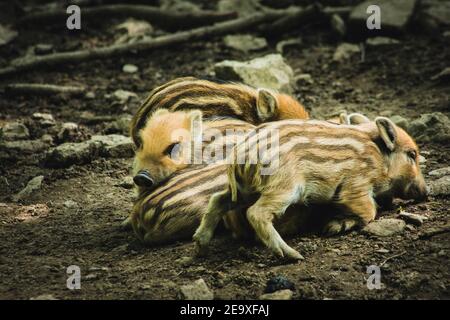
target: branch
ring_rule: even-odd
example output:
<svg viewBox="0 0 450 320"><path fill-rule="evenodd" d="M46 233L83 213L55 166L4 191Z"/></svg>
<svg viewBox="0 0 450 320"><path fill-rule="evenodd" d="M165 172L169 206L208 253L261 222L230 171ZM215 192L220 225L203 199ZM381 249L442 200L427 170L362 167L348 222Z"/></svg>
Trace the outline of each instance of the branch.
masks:
<svg viewBox="0 0 450 320"><path fill-rule="evenodd" d="M48 84L21 83L15 84L10 84L6 86L5 90L7 94L21 94L44 95L48 95L57 94L61 93L71 95L80 95L85 92L85 88L81 87L67 86L63 86Z"/></svg>
<svg viewBox="0 0 450 320"><path fill-rule="evenodd" d="M433 228L420 234L419 237L421 239L428 239L436 235L442 234L445 233L450 232L450 223L447 223L447 224L441 227Z"/></svg>
<svg viewBox="0 0 450 320"><path fill-rule="evenodd" d="M114 17L133 17L148 20L164 29L170 30L196 27L210 24L236 18L237 14L234 12L225 12L203 11L185 13L181 12L172 12L155 7L146 5L139 5L118 4L114 5L103 5L94 7L82 8L82 19L92 20L105 19L110 19ZM56 10L31 13L18 20L17 25L26 24L41 24L64 23L68 16L64 8Z"/></svg>
<svg viewBox="0 0 450 320"><path fill-rule="evenodd" d="M52 67L60 65L65 65L69 63L78 63L84 61L123 55L132 52L140 52L164 47L205 38L248 29L262 23L278 19L286 15L286 10L277 10L262 13L258 13L245 17L227 21L208 26L180 32L151 39L139 41L133 43L121 44L98 48L76 51L37 56L15 60L7 67L0 69L0 77L13 74L18 72L35 69L43 67Z"/></svg>

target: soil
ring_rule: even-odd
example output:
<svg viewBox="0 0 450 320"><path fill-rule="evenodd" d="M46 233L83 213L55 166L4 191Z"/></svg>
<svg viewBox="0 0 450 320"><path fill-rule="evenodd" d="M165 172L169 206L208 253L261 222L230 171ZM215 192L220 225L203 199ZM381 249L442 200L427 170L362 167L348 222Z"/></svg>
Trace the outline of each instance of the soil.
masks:
<svg viewBox="0 0 450 320"><path fill-rule="evenodd" d="M235 241L225 234L214 239L210 256L187 263L178 263L177 259L193 255L193 245L190 241L152 248L142 246L130 231L121 230L120 224L130 211L134 193L120 185L130 170L132 159L97 159L87 165L75 165L65 169L49 169L41 164L44 152L0 163L0 299L28 299L46 294L58 299L175 299L179 297L179 287L200 278L205 280L217 299L255 299L264 293L266 282L275 275L283 275L295 284L294 299L450 299L450 233L437 235L428 239L420 239L419 234L449 222L450 197L431 198L425 203L397 201L394 209L381 213L388 217L396 217L398 208L429 217L421 227L408 227L402 234L386 238L371 237L356 231L342 236L327 238L320 235L299 236L288 239L288 243L304 255L305 260L295 263L282 262L259 244ZM315 118L325 118L343 109L365 113L371 117L378 115L400 115L411 121L424 113L441 112L450 117L449 85L430 81L431 77L445 68L450 60L449 39L407 34L397 46L367 48L366 59L362 63L358 54L340 63L331 62L337 43L327 27L312 25L271 40L267 49L255 53L243 54L224 47L221 38L191 43L138 55L93 61L57 69L27 72L0 80L0 86L15 82L28 82L83 85L95 93L95 98L56 96L49 97L0 95L0 121L30 121L34 112L50 112L58 122L76 122L82 127L86 140L91 134L105 134L108 122L93 123L84 121L83 112L89 111L96 116L116 116L135 113L139 101L123 104L112 103L107 95L118 89L134 91L142 100L154 86L180 76L210 76L215 63L227 59L244 60L274 52L276 42L282 39L301 38L304 44L283 54L296 73L310 73L315 83L299 86L295 93ZM106 24L85 24L81 31L68 31L61 26L23 29L14 43L0 47L0 65L4 66L12 59L24 54L27 48L38 43L52 43L58 52L109 44L113 42L112 26L122 21L111 20ZM427 160L424 175L429 182L433 179L427 172L450 165L450 144L430 143L419 147ZM20 203L12 203L12 196L24 188L28 181L39 174L45 177L42 188ZM367 267L384 263L381 268L382 289L369 290L367 286ZM81 267L81 290L70 290L66 288L67 268L70 264ZM122 73L122 66L128 62L139 67L137 74ZM39 138L43 133L38 130L31 130L31 138Z"/></svg>

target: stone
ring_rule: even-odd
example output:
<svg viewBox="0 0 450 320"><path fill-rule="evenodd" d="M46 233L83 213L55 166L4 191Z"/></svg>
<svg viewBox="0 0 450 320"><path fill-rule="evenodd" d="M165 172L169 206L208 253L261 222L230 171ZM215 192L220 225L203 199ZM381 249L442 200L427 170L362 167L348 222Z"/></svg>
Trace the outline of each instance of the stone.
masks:
<svg viewBox="0 0 450 320"><path fill-rule="evenodd" d="M442 167L444 168L437 169L429 172L428 175L435 177L440 178L444 176L449 175L450 177L450 167Z"/></svg>
<svg viewBox="0 0 450 320"><path fill-rule="evenodd" d="M30 136L28 128L22 123L18 122L11 122L7 123L0 129L2 133L2 138L6 140L19 140L28 139Z"/></svg>
<svg viewBox="0 0 450 320"><path fill-rule="evenodd" d="M51 44L38 44L34 46L34 53L37 55L44 55L52 53L54 49L54 46Z"/></svg>
<svg viewBox="0 0 450 320"><path fill-rule="evenodd" d="M381 31L383 34L390 33L398 34L404 32L408 26L414 13L417 2L417 0L379 0L375 2L369 0L361 3L353 8L349 16L349 23L355 32L378 33L378 30L369 30L367 27L367 18L372 14L367 12L367 8L371 5L375 4L380 7L381 23Z"/></svg>
<svg viewBox="0 0 450 320"><path fill-rule="evenodd" d="M180 291L183 299L188 300L213 300L214 296L213 292L210 290L205 282L202 278L199 279L190 284L185 285L181 286Z"/></svg>
<svg viewBox="0 0 450 320"><path fill-rule="evenodd" d="M94 144L87 141L77 143L73 143L69 142L61 144L48 152L45 159L45 164L50 167L57 168L63 168L68 167L74 164L80 164L89 163L93 159L98 156L99 152L99 148L98 144Z"/></svg>
<svg viewBox="0 0 450 320"><path fill-rule="evenodd" d="M292 68L284 62L284 60L282 56L278 54L271 54L245 62L226 60L214 65L215 71L217 77L225 80L240 81L255 87L273 89L282 92L289 93L293 93L294 87L294 74Z"/></svg>
<svg viewBox="0 0 450 320"><path fill-rule="evenodd" d="M264 294L259 297L259 300L291 300L293 296L294 292L288 289L283 289L285 290L274 291L276 292Z"/></svg>
<svg viewBox="0 0 450 320"><path fill-rule="evenodd" d="M125 64L122 69L123 72L133 74L131 73L135 73L139 70L138 67L132 64Z"/></svg>
<svg viewBox="0 0 450 320"><path fill-rule="evenodd" d="M39 124L43 127L47 127L54 126L56 123L54 119L52 114L46 113L34 113L32 116L33 119L39 122Z"/></svg>
<svg viewBox="0 0 450 320"><path fill-rule="evenodd" d="M417 141L422 142L436 142L447 143L450 139L450 120L445 114L438 112L432 113L422 114L420 118L415 120L408 126L409 132Z"/></svg>
<svg viewBox="0 0 450 320"><path fill-rule="evenodd" d="M252 36L254 35L244 34L246 35L228 35L223 38L224 43L227 47L247 53L247 52L260 50L267 47L267 42L265 38Z"/></svg>
<svg viewBox="0 0 450 320"><path fill-rule="evenodd" d="M29 181L24 189L23 189L17 194L13 196L13 201L17 202L25 199L30 196L36 191L40 189L41 189L44 178L44 176L39 176L35 177Z"/></svg>
<svg viewBox="0 0 450 320"><path fill-rule="evenodd" d="M7 44L17 37L18 33L17 31L10 29L10 28L0 24L0 46Z"/></svg>
<svg viewBox="0 0 450 320"><path fill-rule="evenodd" d="M288 279L284 276L280 275L276 275L267 281L265 291L265 293L272 293L276 291L287 289L294 291L295 289L295 285Z"/></svg>
<svg viewBox="0 0 450 320"><path fill-rule="evenodd" d="M77 208L78 207L78 203L72 200L68 200L64 202L64 207L65 207L69 209Z"/></svg>
<svg viewBox="0 0 450 320"><path fill-rule="evenodd" d="M399 217L406 221L408 223L412 224L416 226L420 226L423 224L424 220L425 220L429 219L425 216L417 214L410 213L403 211L402 210L399 214Z"/></svg>
<svg viewBox="0 0 450 320"><path fill-rule="evenodd" d="M392 38L379 36L377 37L368 38L366 41L366 44L373 47L380 46L394 45L400 43L400 41Z"/></svg>
<svg viewBox="0 0 450 320"><path fill-rule="evenodd" d="M393 124L395 124L400 127L406 130L408 129L408 125L409 121L403 117L398 115L395 115L389 118L395 123Z"/></svg>
<svg viewBox="0 0 450 320"><path fill-rule="evenodd" d="M175 260L175 262L179 264L184 267L191 265L194 261L195 260L191 257L187 256L183 256Z"/></svg>
<svg viewBox="0 0 450 320"><path fill-rule="evenodd" d="M277 43L276 47L276 51L280 53L281 54L283 54L289 50L294 48L298 48L301 47L302 43L303 43L301 39L294 39L296 38L292 39L283 40Z"/></svg>
<svg viewBox="0 0 450 320"><path fill-rule="evenodd" d="M20 158L26 155L34 154L38 154L49 147L49 144L39 139L35 140L27 140L5 141L0 144L0 158L12 159L15 158Z"/></svg>
<svg viewBox="0 0 450 320"><path fill-rule="evenodd" d="M57 135L58 140L61 142L67 142L74 141L78 136L80 132L79 131L79 127L76 123L70 122L67 122L63 123L60 130Z"/></svg>
<svg viewBox="0 0 450 320"><path fill-rule="evenodd" d="M136 93L120 89L118 90L116 90L113 94L114 97L122 103L126 103L127 102L131 99L134 98L138 98L138 97Z"/></svg>
<svg viewBox="0 0 450 320"><path fill-rule="evenodd" d="M333 61L340 62L347 60L353 55L360 52L360 49L358 45L349 43L341 43L336 49L333 55Z"/></svg>
<svg viewBox="0 0 450 320"><path fill-rule="evenodd" d="M145 40L151 38L151 34L153 34L154 30L151 24L146 21L130 18L115 27L115 30L126 30L126 34L120 34L118 38L115 40L115 44L133 43L139 40Z"/></svg>
<svg viewBox="0 0 450 320"><path fill-rule="evenodd" d="M129 135L130 126L132 118L130 115L125 115L121 116L116 120L108 124L105 129L105 132L109 134L113 133L117 133L125 135Z"/></svg>
<svg viewBox="0 0 450 320"><path fill-rule="evenodd" d="M445 176L437 180L433 181L429 183L429 194L433 196L445 196L450 195L450 174L449 176Z"/></svg>
<svg viewBox="0 0 450 320"><path fill-rule="evenodd" d="M371 222L367 226L362 229L363 233L370 235L381 237L386 237L398 234L404 231L406 224L404 220L389 218L385 218L387 219L382 219Z"/></svg>
<svg viewBox="0 0 450 320"><path fill-rule="evenodd" d="M133 142L132 144L131 138L121 135L115 134L109 135L95 135L88 141L92 144L100 143L100 154L105 157L119 158L122 157L132 157L134 153L133 146Z"/></svg>

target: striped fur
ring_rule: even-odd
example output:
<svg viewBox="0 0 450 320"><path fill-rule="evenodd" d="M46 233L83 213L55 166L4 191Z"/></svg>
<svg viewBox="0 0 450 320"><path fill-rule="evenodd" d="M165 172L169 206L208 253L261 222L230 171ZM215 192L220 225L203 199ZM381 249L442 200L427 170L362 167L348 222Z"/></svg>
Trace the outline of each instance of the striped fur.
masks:
<svg viewBox="0 0 450 320"><path fill-rule="evenodd" d="M248 221L262 242L279 256L297 259L301 258L300 254L286 244L271 222L283 216L287 208L293 205L329 204L341 208L346 215L331 221L325 229L332 234L349 230L359 225L366 224L375 218L376 212L375 196L386 196L420 200L426 196L426 188L418 163L418 149L412 138L386 118L379 117L373 122L364 122L358 125L339 125L324 121L309 121L289 120L260 125L255 131L248 134L242 143L236 146L233 154L234 162L228 166L228 187L212 196L209 205L209 209L194 237L199 250L203 251L211 238L215 227L229 202L248 207L246 215ZM257 150L263 150L261 159L267 158L278 161L278 168L269 175L263 175L263 165L259 159L257 163L250 163L250 154ZM278 132L279 146L277 154L263 148L267 137L271 132ZM244 163L235 161L243 155ZM258 199L254 203L247 200L254 199L256 194Z"/></svg>
<svg viewBox="0 0 450 320"><path fill-rule="evenodd" d="M178 111L201 110L203 114L203 118L207 120L218 116L239 119L256 125L262 122L293 118L304 119L308 118L308 114L300 103L288 95L277 93L264 89L259 90L246 85L235 83L222 83L199 79L192 77L184 77L175 79L152 90L141 106L132 120L131 127L131 136L138 149L142 143L139 131L144 128L147 120L154 111L161 109L166 109L170 111ZM269 103L271 96L274 96L275 110L267 110L274 106ZM263 105L262 109L257 108L258 103ZM259 114L258 110L263 110L263 114Z"/></svg>

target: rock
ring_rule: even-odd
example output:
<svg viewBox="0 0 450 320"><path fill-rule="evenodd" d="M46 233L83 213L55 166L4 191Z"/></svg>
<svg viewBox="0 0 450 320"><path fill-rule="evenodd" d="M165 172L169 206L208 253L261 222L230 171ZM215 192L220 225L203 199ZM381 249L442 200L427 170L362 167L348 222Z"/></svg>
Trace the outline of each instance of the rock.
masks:
<svg viewBox="0 0 450 320"><path fill-rule="evenodd" d="M402 210L399 214L399 217L406 221L408 223L418 226L422 225L424 221L428 219L427 217L422 215L410 213L403 211Z"/></svg>
<svg viewBox="0 0 450 320"><path fill-rule="evenodd" d="M31 195L42 187L43 179L44 181L44 176L39 176L35 177L29 181L24 189L23 189L17 194L13 196L13 201L17 202L23 200Z"/></svg>
<svg viewBox="0 0 450 320"><path fill-rule="evenodd" d="M301 87L306 85L310 85L314 84L314 80L312 78L310 74L300 74L296 76L295 75L295 79L297 86Z"/></svg>
<svg viewBox="0 0 450 320"><path fill-rule="evenodd" d="M94 99L96 98L96 94L94 92L90 91L86 93L85 96L86 99Z"/></svg>
<svg viewBox="0 0 450 320"><path fill-rule="evenodd" d="M18 32L0 24L0 46L7 44L17 37L18 33Z"/></svg>
<svg viewBox="0 0 450 320"><path fill-rule="evenodd" d="M422 114L420 118L415 120L409 124L409 132L414 138L420 142L440 142L445 143L450 140L450 120L445 114L438 112L433 113Z"/></svg>
<svg viewBox="0 0 450 320"><path fill-rule="evenodd" d="M115 27L116 30L126 30L126 34L122 34L116 39L115 44L131 43L139 40L143 40L150 37L150 36L154 31L153 26L146 21L130 18Z"/></svg>
<svg viewBox="0 0 450 320"><path fill-rule="evenodd" d="M109 135L96 135L92 137L89 141L91 144L95 143L100 143L100 154L105 157L119 158L122 157L132 157L134 153L133 144L130 138L122 135L114 134Z"/></svg>
<svg viewBox="0 0 450 320"><path fill-rule="evenodd" d="M247 52L251 51L255 51L263 49L267 47L267 42L265 38L260 37L256 37L252 35L228 35L223 38L224 43L227 47L247 53Z"/></svg>
<svg viewBox="0 0 450 320"><path fill-rule="evenodd" d="M433 176L439 178L444 177L442 176L450 175L450 167L442 167L444 168L437 169L429 172L428 175Z"/></svg>
<svg viewBox="0 0 450 320"><path fill-rule="evenodd" d="M45 164L50 167L57 168L61 168L68 167L74 164L80 164L89 163L93 159L98 156L99 152L99 148L98 144L90 143L89 141L85 141L80 143L64 143L56 147L48 152L45 159Z"/></svg>
<svg viewBox="0 0 450 320"><path fill-rule="evenodd" d="M268 280L266 285L265 292L266 293L272 293L276 291L287 289L294 291L295 289L295 285L289 280L285 277L281 275L277 275Z"/></svg>
<svg viewBox="0 0 450 320"><path fill-rule="evenodd" d="M100 156L105 157L119 158L120 157L129 157L133 156L133 144L130 138L121 135L113 134L111 135L95 135L90 140L79 143L64 143L56 147L47 153L45 161L48 166L53 167L67 167L74 164L82 164L87 163Z"/></svg>
<svg viewBox="0 0 450 320"><path fill-rule="evenodd" d="M374 221L362 229L363 233L380 237L386 237L394 235L400 233L405 229L406 224L403 220L397 219L387 218Z"/></svg>
<svg viewBox="0 0 450 320"><path fill-rule="evenodd" d="M113 94L114 97L122 103L125 103L132 98L138 98L137 94L136 94L133 92L128 91L120 89L118 90L116 90Z"/></svg>
<svg viewBox="0 0 450 320"><path fill-rule="evenodd" d="M191 265L194 261L195 260L191 257L187 256L183 256L175 260L175 262L179 264L184 267Z"/></svg>
<svg viewBox="0 0 450 320"><path fill-rule="evenodd" d="M69 209L77 208L78 207L78 203L72 200L68 200L64 202L64 207L65 207Z"/></svg>
<svg viewBox="0 0 450 320"><path fill-rule="evenodd" d="M392 38L387 37L383 37L379 36L380 37L375 37L369 38L366 40L366 44L369 46L374 46L372 47L381 46L394 45L400 43L400 41Z"/></svg>
<svg viewBox="0 0 450 320"><path fill-rule="evenodd" d="M30 300L59 300L56 298L51 294L43 294L35 297L30 298Z"/></svg>
<svg viewBox="0 0 450 320"><path fill-rule="evenodd" d="M354 44L348 43L341 43L336 49L333 56L333 61L340 62L341 62L350 58L353 54L361 52L359 46Z"/></svg>
<svg viewBox="0 0 450 320"><path fill-rule="evenodd" d="M301 39L286 39L288 40L283 40L277 43L276 47L276 51L282 54L293 48L297 48L301 46L303 42L302 41Z"/></svg>
<svg viewBox="0 0 450 320"><path fill-rule="evenodd" d="M49 144L39 139L35 140L28 140L6 141L0 144L0 158L4 158L8 159L19 158L23 157L25 155L38 154L49 147Z"/></svg>
<svg viewBox="0 0 450 320"><path fill-rule="evenodd" d="M436 81L440 81L449 80L450 78L450 67L447 67L437 74L431 77L431 80Z"/></svg>
<svg viewBox="0 0 450 320"><path fill-rule="evenodd" d="M125 64L122 69L123 72L128 73L136 73L138 71L138 67L132 64Z"/></svg>
<svg viewBox="0 0 450 320"><path fill-rule="evenodd" d="M52 115L53 114L45 113L34 113L32 116L33 119L38 121L41 126L43 127L47 127L54 126L56 123Z"/></svg>
<svg viewBox="0 0 450 320"><path fill-rule="evenodd" d="M61 128L57 135L58 140L61 142L70 142L76 140L76 139L79 135L80 134L79 127L76 123L71 122L67 122L62 124Z"/></svg>
<svg viewBox="0 0 450 320"><path fill-rule="evenodd" d="M226 60L219 63L215 64L215 71L217 77L225 80L240 81L252 86L272 89L287 93L293 93L294 76L292 68L284 62L283 57L278 54L271 54L258 58L244 62Z"/></svg>
<svg viewBox="0 0 450 320"><path fill-rule="evenodd" d="M131 189L135 186L134 185L133 177L129 176L126 176L121 182L119 185L121 187L127 189Z"/></svg>
<svg viewBox="0 0 450 320"><path fill-rule="evenodd" d="M122 115L124 116L120 116L117 120L110 123L109 123L105 129L105 132L109 134L113 133L117 133L125 135L129 135L130 126L132 118L130 115Z"/></svg>
<svg viewBox="0 0 450 320"><path fill-rule="evenodd" d="M333 31L337 36L341 37L341 38L345 36L347 27L344 21L339 15L335 14L333 14L330 19L330 24Z"/></svg>
<svg viewBox="0 0 450 320"><path fill-rule="evenodd" d="M187 13L199 11L201 9L198 5L194 3L189 1L179 0L160 0L160 8L164 10Z"/></svg>
<svg viewBox="0 0 450 320"><path fill-rule="evenodd" d="M199 279L190 284L181 286L180 291L183 298L183 299L188 300L213 300L214 296L213 293L208 287L205 282L202 278Z"/></svg>
<svg viewBox="0 0 450 320"><path fill-rule="evenodd" d="M449 176L445 176L435 181L430 182L429 187L429 194L433 196L441 196L450 195L450 174Z"/></svg>
<svg viewBox="0 0 450 320"><path fill-rule="evenodd" d="M383 34L390 33L396 34L403 33L406 29L414 13L417 2L417 0L378 0L375 4L380 7L381 30L369 30L367 27L367 18L372 14L367 12L367 8L375 2L369 0L361 3L353 8L349 16L349 23L352 30L359 33L363 32L372 34L382 32Z"/></svg>
<svg viewBox="0 0 450 320"><path fill-rule="evenodd" d="M54 46L51 44L38 44L34 46L34 53L37 55L44 55L52 53L54 49Z"/></svg>
<svg viewBox="0 0 450 320"><path fill-rule="evenodd" d="M405 130L407 130L409 121L403 117L398 115L395 115L389 118L395 123L393 124L395 124L400 127L404 129Z"/></svg>
<svg viewBox="0 0 450 320"><path fill-rule="evenodd" d="M1 130L3 139L8 140L21 140L29 138L30 136L28 128L23 124L19 122L9 122L11 123L6 123L0 130Z"/></svg>
<svg viewBox="0 0 450 320"><path fill-rule="evenodd" d="M241 18L242 17L248 16L253 14L261 9L261 5L258 0L248 0L244 1L240 0L220 0L217 5L218 11L223 12L237 12Z"/></svg>
<svg viewBox="0 0 450 320"><path fill-rule="evenodd" d="M291 300L293 296L293 291L292 291L288 289L283 289L285 290L274 291L276 292L264 294L259 297L259 300Z"/></svg>
<svg viewBox="0 0 450 320"><path fill-rule="evenodd" d="M442 34L443 37L446 38L450 38L450 30L446 31L445 30Z"/></svg>

